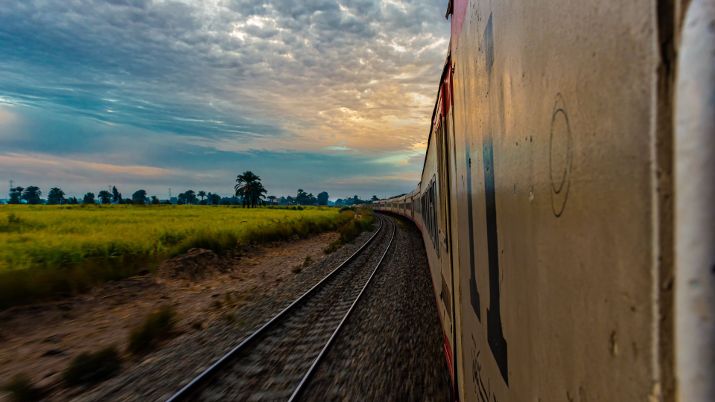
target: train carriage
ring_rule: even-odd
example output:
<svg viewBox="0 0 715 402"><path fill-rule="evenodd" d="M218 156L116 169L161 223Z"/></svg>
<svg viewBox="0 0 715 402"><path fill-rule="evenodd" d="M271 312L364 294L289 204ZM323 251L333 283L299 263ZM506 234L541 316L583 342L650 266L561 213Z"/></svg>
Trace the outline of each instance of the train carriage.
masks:
<svg viewBox="0 0 715 402"><path fill-rule="evenodd" d="M714 1L583 1L551 0L494 2L454 0L447 6L453 34L440 83L420 183L412 193L377 203L376 207L414 219L423 236L445 341L445 352L458 398L467 401L715 401L713 285L706 270L713 265L713 170L688 171L703 191L678 193L673 177L682 162L674 158L681 140L700 166L713 166L712 144L715 110L715 33L706 27L715 20ZM674 282L685 276L703 281L697 291L681 283L683 307L676 306ZM691 106L682 110L698 124L673 123L677 89L680 103ZM702 76L678 78L676 67ZM699 261L701 270L696 270L682 261ZM693 233L701 235L701 243L692 244ZM692 345L705 345L699 355ZM699 78L705 87L693 89ZM687 51L695 46L704 52Z"/></svg>

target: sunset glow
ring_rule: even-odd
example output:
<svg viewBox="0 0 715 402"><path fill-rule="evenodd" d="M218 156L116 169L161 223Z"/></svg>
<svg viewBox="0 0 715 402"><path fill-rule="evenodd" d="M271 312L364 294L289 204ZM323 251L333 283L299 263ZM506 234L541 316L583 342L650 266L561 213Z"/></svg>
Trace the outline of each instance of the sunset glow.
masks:
<svg viewBox="0 0 715 402"><path fill-rule="evenodd" d="M60 186L72 195L113 185L130 189L141 187L164 197L168 188L197 188L224 193L230 192L236 173L250 168L261 176L272 193L294 194L296 183L305 183L306 190L316 192L326 190L336 197L353 194L386 196L410 190L418 180L438 79L448 46L449 24L443 17L445 1L302 1L298 2L233 0L195 1L87 1L69 2L13 1L0 9L0 180L41 186ZM384 166L389 164L391 175L384 175Z"/></svg>

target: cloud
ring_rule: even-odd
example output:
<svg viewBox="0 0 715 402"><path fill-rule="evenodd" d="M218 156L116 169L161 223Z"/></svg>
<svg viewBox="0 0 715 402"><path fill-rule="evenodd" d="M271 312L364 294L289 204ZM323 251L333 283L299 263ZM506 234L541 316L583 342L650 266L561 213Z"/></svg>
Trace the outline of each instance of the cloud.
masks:
<svg viewBox="0 0 715 402"><path fill-rule="evenodd" d="M28 154L6 153L0 155L0 168L4 170L13 170L17 172L34 174L38 176L63 178L69 176L79 179L85 179L98 176L109 179L135 179L162 178L178 173L167 169L150 166L132 165L117 165L107 163L57 157L45 154Z"/></svg>
<svg viewBox="0 0 715 402"><path fill-rule="evenodd" d="M163 166L168 160L134 161L133 150L156 157L157 138L188 155L202 155L208 152L235 153L266 151L361 155L410 152L426 139L436 86L447 49L449 25L443 18L446 2L431 0L398 1L360 0L338 2L325 0L282 1L232 0L78 0L70 2L25 1L5 4L0 11L0 107L6 103L22 108L21 114L48 114L61 123L50 135L39 130L54 126L35 124L22 132L24 140L2 145L12 152L52 151L97 153L105 144L113 144L112 157L126 156L126 163ZM186 170L195 161L187 156L182 168ZM114 139L120 130L130 141ZM333 163L351 163L347 157ZM279 160L272 172L283 166Z"/></svg>

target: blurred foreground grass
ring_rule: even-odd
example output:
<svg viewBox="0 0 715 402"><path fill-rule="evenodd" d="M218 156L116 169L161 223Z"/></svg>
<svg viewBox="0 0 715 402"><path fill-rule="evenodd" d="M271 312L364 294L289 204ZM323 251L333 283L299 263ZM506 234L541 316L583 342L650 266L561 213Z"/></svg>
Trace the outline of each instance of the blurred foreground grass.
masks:
<svg viewBox="0 0 715 402"><path fill-rule="evenodd" d="M351 211L338 212L335 208L316 207L299 210L263 208L248 209L229 207L185 206L47 206L7 205L0 207L0 308L85 291L94 285L105 281L124 278L153 267L162 259L183 253L191 248L207 248L219 253L244 245L306 237L313 234L335 229L354 219Z"/></svg>

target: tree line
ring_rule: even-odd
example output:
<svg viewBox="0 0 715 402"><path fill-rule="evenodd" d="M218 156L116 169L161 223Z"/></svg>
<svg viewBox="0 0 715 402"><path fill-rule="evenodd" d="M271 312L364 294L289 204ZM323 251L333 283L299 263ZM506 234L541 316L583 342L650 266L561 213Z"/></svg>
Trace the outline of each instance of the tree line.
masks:
<svg viewBox="0 0 715 402"><path fill-rule="evenodd" d="M316 196L301 189L297 190L296 196L285 196L277 197L272 195L266 196L267 192L259 176L250 171L246 171L236 177L233 196L227 197L212 192L188 190L177 195L176 199L160 200L156 195L148 196L144 189L140 189L134 192L130 198L125 198L115 185L110 191L104 190L86 193L81 200L74 196L66 197L66 193L59 187L53 187L48 191L46 200L42 199L42 190L36 186L23 187L19 186L10 189L8 204L18 204L25 203L34 205L41 204L55 205L90 204L123 204L146 205L173 204L172 200L178 205L240 205L244 207L254 207L262 205L310 205L325 206L329 205L329 194L325 191L321 192ZM378 199L374 194L371 200L362 200L355 195L344 199L339 199L333 204L340 206L369 203Z"/></svg>

